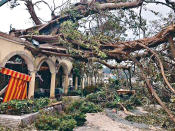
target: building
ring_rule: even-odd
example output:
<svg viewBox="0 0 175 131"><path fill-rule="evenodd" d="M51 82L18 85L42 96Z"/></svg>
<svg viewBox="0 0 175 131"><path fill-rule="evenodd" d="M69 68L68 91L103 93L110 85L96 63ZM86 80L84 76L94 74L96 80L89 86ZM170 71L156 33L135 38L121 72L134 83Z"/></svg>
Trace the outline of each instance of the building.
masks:
<svg viewBox="0 0 175 131"><path fill-rule="evenodd" d="M42 92L42 86L43 88L47 87L49 90L49 94L51 98L55 98L55 88L60 87L60 85L63 89L65 94L68 92L69 82L69 77L71 76L72 64L72 60L66 52L66 49L62 47L52 47L52 46L48 44L34 45L34 44L16 37L12 34L10 35L0 32L0 68L5 67L10 68L17 71L21 70L20 66L24 68L23 73L29 74L32 78L29 84L28 89L28 98L33 98L36 91L37 90L41 89L40 91ZM5 80L5 76L2 77L4 77L4 81L3 81L1 77L1 84L0 91L2 88L3 83ZM47 81L47 84L43 82L41 81ZM44 74L49 74L47 75L42 75Z"/></svg>

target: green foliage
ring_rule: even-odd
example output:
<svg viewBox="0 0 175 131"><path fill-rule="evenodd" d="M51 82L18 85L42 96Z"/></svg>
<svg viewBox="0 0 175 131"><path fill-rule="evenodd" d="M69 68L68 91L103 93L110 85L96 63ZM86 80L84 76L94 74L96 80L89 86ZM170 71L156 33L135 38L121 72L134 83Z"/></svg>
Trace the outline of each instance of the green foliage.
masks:
<svg viewBox="0 0 175 131"><path fill-rule="evenodd" d="M73 131L73 128L75 128L77 123L74 119L69 119L67 120L62 120L60 124L60 129L58 130L63 131Z"/></svg>
<svg viewBox="0 0 175 131"><path fill-rule="evenodd" d="M86 98L87 100L95 103L98 104L106 101L107 97L107 95L105 91L102 90L95 93L92 93L88 95L87 96Z"/></svg>
<svg viewBox="0 0 175 131"><path fill-rule="evenodd" d="M95 103L84 101L86 100L74 100L70 103L71 102L66 100L67 102L66 104L65 100L63 100L63 103L65 112L69 114L77 111L84 113L90 113L101 112L102 110L100 106L93 104Z"/></svg>
<svg viewBox="0 0 175 131"><path fill-rule="evenodd" d="M78 25L77 27L77 23L73 23L72 21L66 21L61 24L60 32L63 33L66 38L72 40L80 39L82 37L81 33L77 30Z"/></svg>
<svg viewBox="0 0 175 131"><path fill-rule="evenodd" d="M50 102L49 98L39 98L41 99L29 100L12 100L8 102L4 103L1 103L0 106L0 113L3 114L19 115L35 112L39 111L38 110L43 108L47 106L47 104L48 106Z"/></svg>
<svg viewBox="0 0 175 131"><path fill-rule="evenodd" d="M73 90L68 91L68 94L66 95L71 96L81 96L82 94L82 90L78 89L79 90L75 90L71 91Z"/></svg>
<svg viewBox="0 0 175 131"><path fill-rule="evenodd" d="M60 123L60 119L59 119L55 117L43 114L39 116L35 123L35 127L40 130L52 130L59 129Z"/></svg>
<svg viewBox="0 0 175 131"><path fill-rule="evenodd" d="M80 112L77 112L72 114L73 119L75 119L77 123L77 126L81 126L84 125L85 121L86 123L86 115L85 114Z"/></svg>
<svg viewBox="0 0 175 131"><path fill-rule="evenodd" d="M83 113L95 113L103 111L102 110L100 106L98 105L93 104L95 103L89 102L83 102L80 107L79 110Z"/></svg>
<svg viewBox="0 0 175 131"><path fill-rule="evenodd" d="M110 78L109 81L109 87L112 88L119 89L120 85L120 84L119 80L114 79Z"/></svg>
<svg viewBox="0 0 175 131"><path fill-rule="evenodd" d="M77 111L75 110L79 110L80 106L83 102L83 100L74 100L71 102L66 103L65 100L63 100L64 102L63 103L65 112L67 113L71 113Z"/></svg>
<svg viewBox="0 0 175 131"><path fill-rule="evenodd" d="M63 110L66 112L61 114L54 113L50 113L44 112L44 114L41 114L35 123L36 128L40 130L52 130L67 131L71 131L77 126L83 126L86 121L86 117L84 111L81 110L80 107L85 102L82 100L74 100L70 98L66 97L64 97L63 100ZM91 106L91 111L97 110L98 109L95 109L95 106L93 110ZM88 111L89 113L89 110Z"/></svg>
<svg viewBox="0 0 175 131"><path fill-rule="evenodd" d="M102 110L103 109L99 106L94 104L95 103L90 102L86 102L86 101L81 99L79 100L74 100L66 98L64 98L63 101L63 105L64 105L63 109L67 115L62 118L65 119L69 119L71 118L76 120L77 124L77 126L81 126L86 122L86 118L85 120L86 117L85 114L88 113L92 113L101 112Z"/></svg>
<svg viewBox="0 0 175 131"><path fill-rule="evenodd" d="M78 112L77 112L70 114L56 114L46 113L47 112L43 113L39 116L35 122L35 127L39 130L51 130L68 131L72 131L76 126L80 126L84 125L84 124L86 121L85 117L86 117L84 113Z"/></svg>
<svg viewBox="0 0 175 131"><path fill-rule="evenodd" d="M39 99L35 99L34 102L37 109L42 109L42 108L47 106L50 102L50 99L48 98L41 98Z"/></svg>
<svg viewBox="0 0 175 131"><path fill-rule="evenodd" d="M99 91L99 87L97 86L86 86L83 91L83 95L85 96L91 93L93 93Z"/></svg>
<svg viewBox="0 0 175 131"><path fill-rule="evenodd" d="M164 128L168 130L173 130L175 129L175 125L173 121L169 118L170 117L166 115L168 114L162 109L163 108L157 109L153 106L151 107L147 106L146 105L145 110L150 113L148 113L141 115L137 116L133 116L131 115L126 117L125 119L127 119L127 120L139 123L144 123L148 125L158 126L162 128ZM172 103L165 105L171 110L174 115L175 115L175 104L170 104Z"/></svg>
<svg viewBox="0 0 175 131"><path fill-rule="evenodd" d="M121 100L116 91L117 89L115 88L107 87L103 87L100 89L101 90L94 93L92 93L86 96L86 100L92 102L96 104L100 104L103 107L111 107L116 108L116 105L120 103L121 101Z"/></svg>

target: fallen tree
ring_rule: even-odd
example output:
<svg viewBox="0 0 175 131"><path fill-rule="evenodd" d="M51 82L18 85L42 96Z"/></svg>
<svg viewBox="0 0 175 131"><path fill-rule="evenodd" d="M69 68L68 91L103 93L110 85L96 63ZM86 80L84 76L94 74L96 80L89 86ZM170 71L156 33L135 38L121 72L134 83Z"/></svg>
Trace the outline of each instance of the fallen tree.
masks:
<svg viewBox="0 0 175 131"><path fill-rule="evenodd" d="M38 44L48 44L54 47L62 47L68 49L68 54L59 50L52 49L46 48L33 49L36 55L38 52L47 54L62 55L60 54L67 56L87 62L88 62L90 58L95 58L94 62L98 62L112 69L122 68L127 69L129 68L126 66L111 66L105 61L113 59L118 62L130 60L137 64L137 66L141 69L142 75L150 92L155 98L159 104L163 107L172 120L175 122L175 119L171 112L170 112L160 99L152 87L149 81L143 71L144 70L137 60L139 60L143 57L149 57L151 58L156 57L159 64L161 73L166 84L171 91L175 94L175 91L168 80L165 74L163 62L159 57L159 55L152 49L164 44L170 43L171 52L170 52L173 57L174 58L174 44L173 39L175 31L175 24L170 24L165 27L155 35L152 36L130 41L120 41L120 39L112 38L105 35L105 33L96 33L96 35L89 34L84 34L78 30L79 25L78 21L93 15L99 14L103 11L120 10L129 10L135 8L142 7L145 1L145 4L153 2L157 4L162 4L167 6L174 10L174 2L167 0L164 2L139 0L129 1L124 2L116 0L92 0L88 1L86 0L76 3L72 5L67 9L62 11L59 15L54 15L57 7L51 8L52 19L48 23L42 24L40 20L37 16L34 8L37 4L42 2L47 5L49 4L44 1L40 1L33 3L29 0L23 0L30 14L32 19L36 25L31 28L23 30L14 30L16 37L25 38L27 41L32 42L32 39L40 43ZM141 15L139 22L138 28L143 30L142 23ZM144 52L143 55L138 54L135 52L146 49L147 51ZM164 53L170 62L175 60L170 58L168 53ZM133 19L137 19L135 15L132 15ZM105 24L100 24L99 28L104 25ZM30 48L29 45L26 44L26 47ZM169 53L169 49L164 49ZM134 53L133 57L129 57ZM106 17L103 17L102 21ZM97 21L97 25L100 23ZM119 32L113 32L117 34Z"/></svg>

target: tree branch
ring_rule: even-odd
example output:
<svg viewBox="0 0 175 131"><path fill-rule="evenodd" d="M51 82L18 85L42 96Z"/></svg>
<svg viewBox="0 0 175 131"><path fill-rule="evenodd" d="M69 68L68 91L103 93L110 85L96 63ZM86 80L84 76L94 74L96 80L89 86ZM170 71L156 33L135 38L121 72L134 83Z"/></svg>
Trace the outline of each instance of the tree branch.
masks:
<svg viewBox="0 0 175 131"><path fill-rule="evenodd" d="M144 72L143 66L135 59L131 57L130 57L133 61L134 62L135 62L140 69L141 71L140 76L145 80L147 87L149 91L154 97L157 101L167 113L172 121L175 123L175 119L173 114L172 113L165 105L161 100L155 91L150 83L150 82L147 78Z"/></svg>
<svg viewBox="0 0 175 131"><path fill-rule="evenodd" d="M27 0L26 2L25 0L25 4L28 10L29 14L30 14L32 19L36 25L38 25L42 24L38 17L37 16L34 9L34 5L33 5L32 1Z"/></svg>
<svg viewBox="0 0 175 131"><path fill-rule="evenodd" d="M139 45L150 51L157 59L159 63L159 65L161 69L161 73L165 82L170 90L175 94L175 89L173 89L173 88L168 81L165 75L164 68L160 58L159 57L157 53L156 53L152 50L143 44L141 43L139 43Z"/></svg>

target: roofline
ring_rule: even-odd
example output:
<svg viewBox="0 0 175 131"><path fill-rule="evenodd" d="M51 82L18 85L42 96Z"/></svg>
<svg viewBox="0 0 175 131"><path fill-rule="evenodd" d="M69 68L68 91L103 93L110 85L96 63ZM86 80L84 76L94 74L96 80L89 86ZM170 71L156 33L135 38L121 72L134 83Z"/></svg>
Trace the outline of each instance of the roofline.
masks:
<svg viewBox="0 0 175 131"><path fill-rule="evenodd" d="M17 37L9 36L11 35L1 32L0 33L0 39L2 39L12 42L16 43L21 45L27 43L27 42Z"/></svg>

